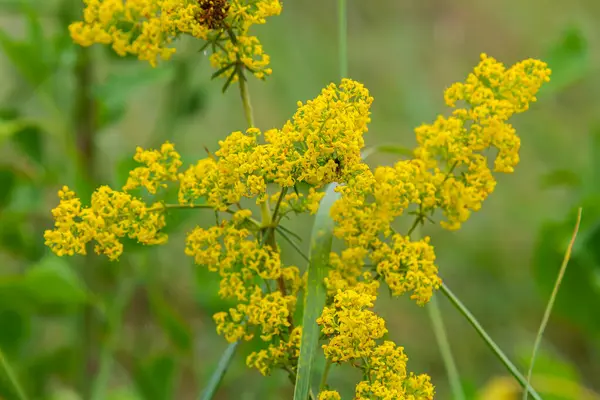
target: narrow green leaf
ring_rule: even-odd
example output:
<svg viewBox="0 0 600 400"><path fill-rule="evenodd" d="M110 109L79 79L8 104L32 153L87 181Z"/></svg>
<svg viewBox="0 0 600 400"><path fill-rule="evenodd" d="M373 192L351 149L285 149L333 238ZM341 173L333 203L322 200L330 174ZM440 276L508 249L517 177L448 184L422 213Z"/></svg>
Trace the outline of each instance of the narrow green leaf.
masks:
<svg viewBox="0 0 600 400"><path fill-rule="evenodd" d="M14 370L2 351L0 348L0 372L5 376L8 381L15 396L15 399L22 400L27 400L27 397L20 383Z"/></svg>
<svg viewBox="0 0 600 400"><path fill-rule="evenodd" d="M202 392L201 396L201 400L211 400L214 396L226 372L234 357L236 351L241 341L236 341L228 346L222 355L219 361L217 368L212 375L206 387Z"/></svg>
<svg viewBox="0 0 600 400"><path fill-rule="evenodd" d="M225 66L221 68L215 72L211 75L211 79L214 79L218 77L228 70L235 66L237 64L233 63L230 63Z"/></svg>
<svg viewBox="0 0 600 400"><path fill-rule="evenodd" d="M571 239L560 268L558 276L548 303L541 323L538 331L532 352L532 354L527 376L527 386L529 386L534 366L536 356L546 327L562 280L571 255L573 246L580 226L582 210L583 209L579 208L575 227ZM527 392L524 392L523 400L527 400Z"/></svg>
<svg viewBox="0 0 600 400"><path fill-rule="evenodd" d="M332 206L339 197L339 193L335 191L336 184L330 184L328 188L317 213L311 236L310 260L308 270L308 278L303 319L302 324L303 328L294 396L294 400L307 400L311 384L311 370L315 361L318 348L319 328L316 321L321 314L325 303L326 293L323 281L326 275L332 246L334 222L330 216L330 210Z"/></svg>
<svg viewBox="0 0 600 400"><path fill-rule="evenodd" d="M448 299L452 304L467 320L494 354L504 365L511 374L518 382L535 400L542 400L539 394L527 383L526 379L515 366L489 335L469 310L450 290L445 283L442 283L440 290Z"/></svg>

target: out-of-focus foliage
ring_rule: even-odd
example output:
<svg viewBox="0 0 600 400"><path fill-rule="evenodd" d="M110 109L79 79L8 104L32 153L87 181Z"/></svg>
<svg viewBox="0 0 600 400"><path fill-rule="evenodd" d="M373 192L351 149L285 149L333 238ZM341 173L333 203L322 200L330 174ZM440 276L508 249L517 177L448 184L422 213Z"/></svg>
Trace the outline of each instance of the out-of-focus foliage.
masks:
<svg viewBox="0 0 600 400"><path fill-rule="evenodd" d="M82 3L74 0L0 1L0 347L32 399L194 399L208 379L226 345L215 333L210 315L231 306L217 297L218 281L209 273L194 268L182 252L183 233L213 217L191 213L169 213L167 226L173 243L157 251L128 242L129 253L115 265L93 256L64 260L51 255L43 246L43 231L51 226L50 213L57 189L66 181L84 198L99 182L124 185L135 146L155 146L166 139L176 142L187 162L214 151L218 139L245 126L237 93L221 94L221 82L210 82L210 63L192 42L180 41L174 58L154 69L132 58L120 58L102 47L80 48L72 43L66 26L80 16ZM595 0L577 0L568 8L548 7L543 0L476 2L381 2L376 8L369 2L349 2L350 77L363 81L374 96L373 123L366 139L369 146L412 147L412 128L434 117L443 102L441 90L466 74L482 51L510 61L534 56L548 62L554 76L532 112L514 121L522 135L521 171L503 181L495 196L459 233L434 232L442 275L509 354L521 356L524 370L533 340L572 230L576 208L583 205L583 224L543 343L544 355L537 360L533 383L545 399L596 399L600 390L600 320L594 306L600 299L600 138L597 115L600 105L599 6ZM282 15L257 29L269 51L274 72L268 82L249 83L258 123L263 129L280 125L295 108L296 100L308 98L336 78L335 2L285 2ZM473 398L521 398L502 377L504 371L453 308L442 306L463 383ZM390 301L380 307L390 330L403 339L415 370L429 372L441 398L449 398L445 374L427 319L408 301ZM243 365L245 356L256 349L243 347L225 379L219 399L291 398L290 386L283 375L264 380ZM350 369L332 369L331 383L348 389L341 395L349 397L356 377ZM370 156L369 162L385 165L403 156L401 150ZM16 398L5 376L0 376L0 398ZM310 225L292 221L300 236L308 237ZM284 244L282 251L296 256Z"/></svg>

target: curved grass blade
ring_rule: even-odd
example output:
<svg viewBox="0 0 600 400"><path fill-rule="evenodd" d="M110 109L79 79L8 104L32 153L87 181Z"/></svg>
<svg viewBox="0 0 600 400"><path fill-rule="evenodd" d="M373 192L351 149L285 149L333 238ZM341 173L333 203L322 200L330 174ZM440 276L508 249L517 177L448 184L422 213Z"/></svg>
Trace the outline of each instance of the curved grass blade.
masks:
<svg viewBox="0 0 600 400"><path fill-rule="evenodd" d="M309 392L311 385L311 371L315 362L318 348L319 328L316 322L322 311L325 303L326 294L323 282L327 271L332 244L334 223L330 216L330 209L340 195L335 190L336 184L332 184L327 187L326 193L320 204L312 231L311 240L310 258L308 270L308 280L305 299L305 305L302 324L303 328L294 395L293 400L306 400L309 396Z"/></svg>
<svg viewBox="0 0 600 400"><path fill-rule="evenodd" d="M209 381L207 386L204 390L201 395L201 400L210 400L214 397L221 382L228 368L232 361L240 341L236 341L228 346L222 355L219 361L217 368L212 375Z"/></svg>
<svg viewBox="0 0 600 400"><path fill-rule="evenodd" d="M3 371L9 383L12 387L12 389L16 395L18 400L26 400L28 399L22 387L17 378L17 376L13 369L4 355L4 354L0 348L0 371Z"/></svg>
<svg viewBox="0 0 600 400"><path fill-rule="evenodd" d="M539 394L527 383L526 379L519 371L516 367L492 339L470 311L468 309L450 290L443 282L439 289L450 301L454 306L467 320L496 356L505 366L511 374L525 390L527 392L536 400L542 400Z"/></svg>
<svg viewBox="0 0 600 400"><path fill-rule="evenodd" d="M532 352L532 354L526 382L528 387L530 384L531 378L534 366L535 359L540 345L542 337L546 327L559 289L571 255L572 250L580 225L582 212L582 208L579 208L576 222L570 242L565 253L563 261L554 287L546 308L537 334ZM528 395L526 390L524 391L523 400L527 400Z"/></svg>

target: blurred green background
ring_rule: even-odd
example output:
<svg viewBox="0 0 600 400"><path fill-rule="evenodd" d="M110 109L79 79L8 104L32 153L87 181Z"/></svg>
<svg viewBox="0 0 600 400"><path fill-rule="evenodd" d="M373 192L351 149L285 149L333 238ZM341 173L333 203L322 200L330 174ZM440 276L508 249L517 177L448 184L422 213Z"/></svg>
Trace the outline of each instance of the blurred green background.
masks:
<svg viewBox="0 0 600 400"><path fill-rule="evenodd" d="M185 232L197 224L210 223L212 215L188 212L169 214L169 245L151 249L127 242L124 256L116 264L97 257L57 258L43 246L43 232L52 226L50 211L57 203L56 191L66 183L85 199L97 185L123 186L136 146L157 147L166 139L175 143L187 164L205 156L204 145L212 152L229 132L246 129L236 85L223 95L220 81L210 81L212 71L197 42L181 39L175 59L154 69L132 58L120 58L100 45L85 50L70 43L67 24L81 16L82 2L74 0L1 0L0 5L0 346L31 399L197 399L227 344L216 334L211 315L230 306L217 297L218 281L183 254ZM521 163L514 174L500 177L496 191L459 232L448 232L429 226L423 230L433 238L442 277L522 370L526 370L535 335L575 222L576 207L584 206L582 228L543 342L533 382L545 399L600 399L600 213L600 3L594 0L550 2L544 0L398 1L348 1L349 76L364 83L375 99L366 145L395 144L410 147L415 143L413 128L445 112L442 93L453 82L463 80L484 52L509 65L527 57L542 58L553 70L553 81L542 90L531 110L512 119L522 139ZM272 60L273 74L266 82L251 80L249 85L258 127L281 127L295 110L297 101L314 98L327 83L338 80L336 2L332 1L285 1L283 14L254 29ZM441 297L442 312L468 398L517 399L505 370L463 318ZM406 349L411 371L430 373L440 399L451 399L445 372L427 313L407 298L391 299L383 292L376 308L386 317L391 337ZM291 386L283 372L266 379L244 366L245 355L256 348L245 344L225 378L217 399L291 399ZM360 376L348 368L334 368L329 382L349 399ZM4 373L0 373L0 399L16 399ZM394 163L393 155L373 155L368 162L373 165ZM303 266L302 260L282 244L286 259ZM308 238L310 225L300 224L291 228Z"/></svg>

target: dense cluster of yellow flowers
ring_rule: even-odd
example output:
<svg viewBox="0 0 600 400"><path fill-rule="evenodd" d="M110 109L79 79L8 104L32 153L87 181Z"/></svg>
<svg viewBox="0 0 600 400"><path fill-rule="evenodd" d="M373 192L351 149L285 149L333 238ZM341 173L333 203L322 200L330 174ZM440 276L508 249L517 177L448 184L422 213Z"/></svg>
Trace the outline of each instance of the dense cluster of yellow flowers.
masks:
<svg viewBox="0 0 600 400"><path fill-rule="evenodd" d="M481 61L464 83L455 83L445 93L446 103L454 109L450 117L439 116L433 125L422 125L416 129L418 147L414 150L414 159L398 161L393 167L379 167L372 171L365 166L355 166L355 172L340 189L343 197L333 206L332 216L336 222L335 234L344 240L346 247L340 255L332 254L332 269L326 282L330 294L355 285L363 270L367 265L387 283L394 295L412 292L411 298L421 305L429 301L434 290L441 284L434 261L435 255L428 237L415 242L410 240L411 231L404 235L395 232L392 225L396 218L408 213L416 214L415 225L431 218L436 210L441 210L446 219L440 222L446 229L457 229L469 218L471 211L479 210L484 200L494 190L496 182L488 163L488 155L491 148L496 148L495 172L512 172L519 160L518 153L520 142L513 127L505 121L511 116L526 110L543 83L549 80L550 72L545 63L530 59L516 64L510 68L482 53ZM456 108L457 101L464 101L466 108Z"/></svg>
<svg viewBox="0 0 600 400"><path fill-rule="evenodd" d="M356 400L419 399L433 399L434 389L427 374L417 375L407 372L406 365L408 358L404 353L402 348L390 341L379 342L387 331L384 320L372 311L380 282L371 280L367 274L367 282L358 284L350 289L337 291L332 305L326 307L317 322L322 326L322 333L330 340L323 347L327 360L336 363L347 363L361 370L364 378L356 387ZM328 390L319 394L319 400L341 399L337 391Z"/></svg>
<svg viewBox="0 0 600 400"><path fill-rule="evenodd" d="M278 0L84 0L85 6L83 20L75 22L68 27L74 41L83 46L89 46L96 43L111 45L115 52L121 56L132 54L154 66L158 59L168 60L176 50L172 46L175 39L181 35L188 35L206 41L212 50L211 64L221 72L220 74L235 81L240 73L239 68L243 67L261 79L272 72L269 66L269 57L264 52L257 37L249 35L249 28L255 24L264 24L267 17L281 14L282 5Z"/></svg>
<svg viewBox="0 0 600 400"><path fill-rule="evenodd" d="M490 147L496 149L495 172L511 172L518 162L519 140L507 118L528 108L540 86L549 79L550 71L541 61L527 60L508 68L483 54L480 63L464 83L453 84L445 93L446 103L453 108L452 114L416 129L418 144L412 159L371 170L361 159L373 99L362 84L348 79L328 86L314 99L298 105L298 110L282 128L262 132L256 128L235 132L219 143L217 152L180 172L181 160L171 143L165 143L160 150L137 149L135 160L144 166L134 169L121 192L103 186L96 191L87 207L66 187L59 192L60 203L53 211L55 227L45 233L46 244L58 255L85 254L87 242L96 241L95 251L116 260L124 249L119 239L127 236L145 244L163 244L166 208L209 208L226 217L210 228L196 227L188 234L185 252L198 264L221 276L219 296L237 302L232 308L214 315L218 333L230 341L260 339L266 347L249 355L246 364L267 375L275 368L283 368L293 377L296 371L302 327L295 324L294 315L298 298L306 283L298 267L284 263L276 240L282 219L289 214L315 213L324 194L320 188L335 181L342 197L332 206L331 217L336 222L334 233L345 245L339 253L331 253L329 273L324 283L328 292L328 304L318 322L329 342L324 346L325 355L332 363L349 363L362 370L365 378L356 388L357 399L432 399L434 390L427 375L408 374L403 349L388 341L380 342L387 331L383 320L371 311L380 282L385 282L394 296L409 293L419 306L426 304L441 283L430 238L411 240L412 229L441 210L445 218L440 224L449 229L457 229L496 187L488 159ZM256 1L244 8L237 2L228 3L228 9L203 15L203 30L222 25L213 20L221 15L228 24L243 26L260 22L277 11L276 2ZM142 187L152 196L171 183L179 186L178 205L148 204L132 193ZM94 0L88 0L88 13L107 22L116 13L112 8L102 9ZM398 233L393 226L397 217L414 213L416 222L407 233ZM262 218L254 219L254 209L241 207L244 199L253 199ZM323 391L319 399L340 399L336 391ZM141 15L165 15L148 6ZM127 8L145 4L144 0L128 2ZM140 15L121 10L127 18ZM165 7L169 0L151 2ZM299 183L308 189L299 192ZM455 107L461 101L465 108Z"/></svg>

